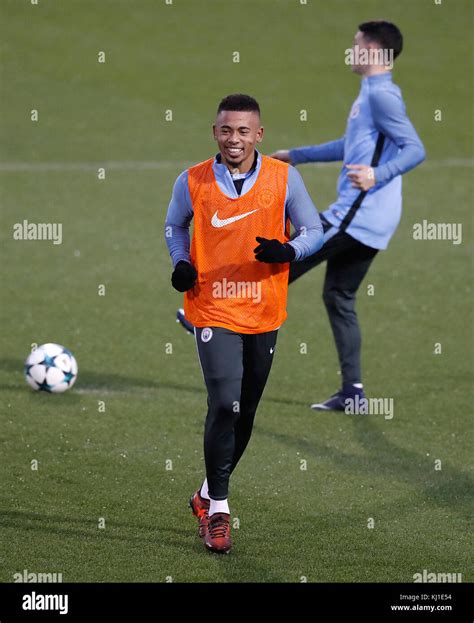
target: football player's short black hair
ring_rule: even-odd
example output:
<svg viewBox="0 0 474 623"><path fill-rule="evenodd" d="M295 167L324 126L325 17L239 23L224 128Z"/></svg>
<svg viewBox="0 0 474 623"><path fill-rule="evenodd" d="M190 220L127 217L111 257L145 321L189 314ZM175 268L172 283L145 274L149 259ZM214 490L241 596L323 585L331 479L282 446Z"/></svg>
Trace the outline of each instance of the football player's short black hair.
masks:
<svg viewBox="0 0 474 623"><path fill-rule="evenodd" d="M260 115L260 107L257 101L252 97L246 94L236 93L224 97L219 104L217 111L217 115L222 111L244 111L255 112Z"/></svg>
<svg viewBox="0 0 474 623"><path fill-rule="evenodd" d="M377 42L384 49L392 49L394 60L400 54L403 48L403 37L398 27L394 24L390 22L382 20L375 20L362 23L358 27L367 39Z"/></svg>

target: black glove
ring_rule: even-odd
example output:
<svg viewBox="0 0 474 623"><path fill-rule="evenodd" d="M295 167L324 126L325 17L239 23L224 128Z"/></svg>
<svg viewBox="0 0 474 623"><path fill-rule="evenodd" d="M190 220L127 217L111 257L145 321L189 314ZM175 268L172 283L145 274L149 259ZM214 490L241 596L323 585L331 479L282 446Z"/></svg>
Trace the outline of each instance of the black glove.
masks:
<svg viewBox="0 0 474 623"><path fill-rule="evenodd" d="M187 261L179 261L176 265L171 278L172 285L178 292L185 292L193 287L197 278L197 273L195 267Z"/></svg>
<svg viewBox="0 0 474 623"><path fill-rule="evenodd" d="M276 239L271 239L271 240L261 237L256 237L256 241L260 243L254 250L256 260L268 263L281 263L290 262L294 260L296 254L294 248L289 243L282 243Z"/></svg>

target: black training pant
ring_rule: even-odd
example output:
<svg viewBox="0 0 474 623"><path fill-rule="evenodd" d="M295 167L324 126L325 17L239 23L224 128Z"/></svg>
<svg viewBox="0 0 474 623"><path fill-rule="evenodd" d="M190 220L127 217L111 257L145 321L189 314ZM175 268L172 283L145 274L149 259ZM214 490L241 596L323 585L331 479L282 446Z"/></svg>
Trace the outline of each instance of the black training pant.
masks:
<svg viewBox="0 0 474 623"><path fill-rule="evenodd" d="M353 238L345 232L339 230L335 235L328 239L319 251L302 261L290 263L289 283L293 282L309 270L326 260L327 265L323 291L323 298L328 314L337 348L343 383L361 383L361 373L360 355L361 347L361 334L355 309L356 293L371 264L378 250L367 246ZM331 229L331 225L321 216L325 232Z"/></svg>
<svg viewBox="0 0 474 623"><path fill-rule="evenodd" d="M205 424L204 451L209 494L212 499L219 500L227 499L228 493L229 477L242 455L250 439L256 410L264 389L271 368L278 331L255 334L241 334L219 327L210 327L205 329L196 328L195 333L198 352L202 370L208 393L208 410Z"/></svg>

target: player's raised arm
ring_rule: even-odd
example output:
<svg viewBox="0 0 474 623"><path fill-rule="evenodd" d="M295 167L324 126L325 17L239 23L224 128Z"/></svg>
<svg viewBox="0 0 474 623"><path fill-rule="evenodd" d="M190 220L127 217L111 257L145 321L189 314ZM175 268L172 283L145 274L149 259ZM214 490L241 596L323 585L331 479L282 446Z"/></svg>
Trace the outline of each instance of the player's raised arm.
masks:
<svg viewBox="0 0 474 623"><path fill-rule="evenodd" d="M369 103L375 128L395 145L396 151L389 154L389 159L382 164L373 168L367 164L355 163L348 163L345 167L349 170L347 174L352 183L353 187L365 192L376 185L383 186L397 176L402 175L415 167L423 161L426 155L424 147L413 125L407 115L404 103L396 85L391 85L390 90L381 88L373 89L369 95Z"/></svg>
<svg viewBox="0 0 474 623"><path fill-rule="evenodd" d="M197 274L190 258L190 245L189 226L194 214L188 188L188 172L184 171L177 179L175 183L165 222L165 238L173 264L174 269L171 280L174 288L182 293L193 287L196 280Z"/></svg>
<svg viewBox="0 0 474 623"><path fill-rule="evenodd" d="M374 173L376 183L385 184L398 175L402 175L420 164L426 157L425 148L407 114L402 97L391 91L379 89L371 92L369 100L375 126L385 136L389 138L396 144L400 151L391 159L375 168Z"/></svg>
<svg viewBox="0 0 474 623"><path fill-rule="evenodd" d="M295 166L299 164L314 162L325 162L342 161L344 158L344 137L337 140L318 145L306 146L285 150L279 150L270 155L271 157L286 162Z"/></svg>

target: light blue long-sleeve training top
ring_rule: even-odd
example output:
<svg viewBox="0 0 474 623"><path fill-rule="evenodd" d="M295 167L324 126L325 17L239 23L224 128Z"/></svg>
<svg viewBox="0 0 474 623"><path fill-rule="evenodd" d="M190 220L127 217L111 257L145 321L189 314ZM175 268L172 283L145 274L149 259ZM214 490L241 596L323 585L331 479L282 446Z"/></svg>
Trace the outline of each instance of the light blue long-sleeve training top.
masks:
<svg viewBox="0 0 474 623"><path fill-rule="evenodd" d="M344 165L339 176L337 188L339 198L322 214L333 225L338 227L361 190L352 187L345 164L361 164L370 165L379 133L384 133L385 141L379 164L374 170L376 185L370 189L346 231L352 237L373 248L385 249L397 227L401 216L402 200L402 175L422 162L425 157L424 147L407 115L400 88L392 82L392 74L387 72L362 79L360 92L351 109L347 122L345 137L338 140L319 145L303 147L290 150L291 163L295 165L311 162L343 161Z"/></svg>
<svg viewBox="0 0 474 623"><path fill-rule="evenodd" d="M296 232L302 232L289 242L295 249L295 260L301 260L319 250L323 243L323 228L317 211L307 191L301 176L294 167L289 166L286 196L285 201L285 218L289 218ZM190 261L190 241L189 228L193 215L193 211L188 182L188 170L179 175L174 185L165 223L165 237L174 267L181 260ZM226 166L215 159L213 165L213 170L217 184L222 192L231 198L237 198L250 191L257 179L261 167L262 159L261 155L257 150L257 160L255 169L247 174L244 180L240 196L237 192L231 173ZM265 237L264 231L261 236Z"/></svg>

